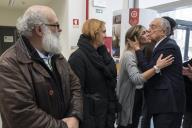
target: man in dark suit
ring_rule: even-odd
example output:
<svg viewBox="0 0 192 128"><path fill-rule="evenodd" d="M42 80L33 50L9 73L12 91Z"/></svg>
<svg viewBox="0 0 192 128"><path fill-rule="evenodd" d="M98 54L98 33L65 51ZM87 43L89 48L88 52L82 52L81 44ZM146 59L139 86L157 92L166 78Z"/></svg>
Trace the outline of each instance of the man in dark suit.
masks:
<svg viewBox="0 0 192 128"><path fill-rule="evenodd" d="M183 74L185 83L186 91L186 109L184 114L183 127L184 128L192 128L192 59L188 61L183 64L184 68L183 66Z"/></svg>
<svg viewBox="0 0 192 128"><path fill-rule="evenodd" d="M144 55L142 51L138 45L135 45L136 55L137 55L138 63L142 71L145 71L152 67L153 67L156 72L156 75L147 81L144 87L144 92L147 109L149 113L153 116L154 128L180 128L182 117L184 111L185 101L185 88L183 79L182 74L182 59L180 50L175 41L171 39L167 36L170 32L170 25L168 21L162 18L157 18L152 21L149 27L149 34L151 41L155 43L155 47L154 47L151 59L149 62L146 60ZM156 62L158 58L162 54L165 56L171 55L175 58L173 64L167 67L160 71L158 67L156 66Z"/></svg>

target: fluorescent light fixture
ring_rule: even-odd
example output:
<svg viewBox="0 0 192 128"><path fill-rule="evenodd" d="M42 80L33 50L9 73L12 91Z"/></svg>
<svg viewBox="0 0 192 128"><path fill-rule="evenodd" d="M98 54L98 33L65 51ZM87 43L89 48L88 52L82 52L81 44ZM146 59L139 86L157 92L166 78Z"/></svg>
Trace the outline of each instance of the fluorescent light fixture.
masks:
<svg viewBox="0 0 192 128"><path fill-rule="evenodd" d="M96 7L106 8L107 7L106 2L106 0L93 0L93 6Z"/></svg>

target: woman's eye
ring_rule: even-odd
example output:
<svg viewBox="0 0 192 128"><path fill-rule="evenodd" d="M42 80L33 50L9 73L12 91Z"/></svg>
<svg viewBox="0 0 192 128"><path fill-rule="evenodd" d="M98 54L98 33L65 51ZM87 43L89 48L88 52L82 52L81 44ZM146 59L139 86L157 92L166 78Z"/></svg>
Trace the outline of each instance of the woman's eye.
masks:
<svg viewBox="0 0 192 128"><path fill-rule="evenodd" d="M141 35L145 35L146 32L144 30L141 34Z"/></svg>

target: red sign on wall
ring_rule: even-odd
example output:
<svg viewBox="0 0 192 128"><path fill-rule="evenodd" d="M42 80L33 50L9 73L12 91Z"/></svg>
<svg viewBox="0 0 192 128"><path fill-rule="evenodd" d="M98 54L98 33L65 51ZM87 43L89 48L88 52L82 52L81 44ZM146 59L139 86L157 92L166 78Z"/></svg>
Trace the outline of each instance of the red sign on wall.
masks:
<svg viewBox="0 0 192 128"><path fill-rule="evenodd" d="M139 8L131 8L129 11L129 24L132 26L137 25L139 22Z"/></svg>
<svg viewBox="0 0 192 128"><path fill-rule="evenodd" d="M112 37L106 37L104 43L109 53L112 54Z"/></svg>
<svg viewBox="0 0 192 128"><path fill-rule="evenodd" d="M73 25L79 25L79 19L73 19Z"/></svg>

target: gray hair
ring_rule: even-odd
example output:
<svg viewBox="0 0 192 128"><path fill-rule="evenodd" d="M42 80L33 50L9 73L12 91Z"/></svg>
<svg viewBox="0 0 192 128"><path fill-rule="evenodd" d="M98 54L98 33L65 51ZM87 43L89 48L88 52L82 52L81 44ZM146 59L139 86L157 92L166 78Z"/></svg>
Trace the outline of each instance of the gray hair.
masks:
<svg viewBox="0 0 192 128"><path fill-rule="evenodd" d="M17 29L20 34L26 36L32 36L32 30L33 30L35 26L40 25L44 24L42 23L47 23L47 19L46 19L45 15L43 15L41 11L33 9L28 9L24 14L22 17L18 18L16 26Z"/></svg>
<svg viewBox="0 0 192 128"><path fill-rule="evenodd" d="M160 18L160 21L162 29L165 31L166 36L169 36L171 33L171 27L169 21L163 18Z"/></svg>

